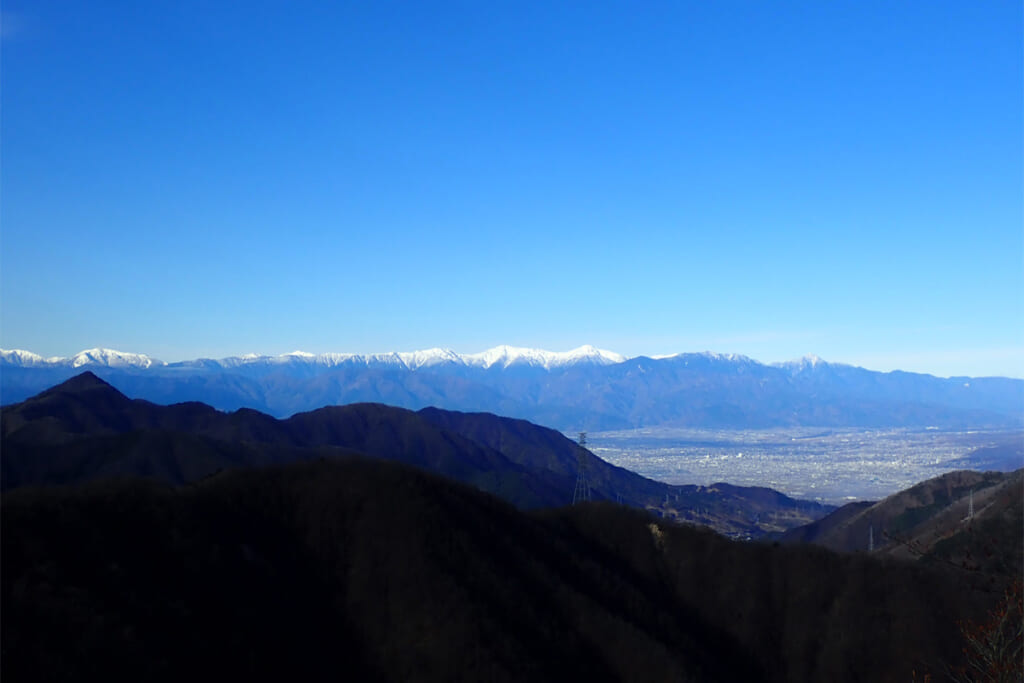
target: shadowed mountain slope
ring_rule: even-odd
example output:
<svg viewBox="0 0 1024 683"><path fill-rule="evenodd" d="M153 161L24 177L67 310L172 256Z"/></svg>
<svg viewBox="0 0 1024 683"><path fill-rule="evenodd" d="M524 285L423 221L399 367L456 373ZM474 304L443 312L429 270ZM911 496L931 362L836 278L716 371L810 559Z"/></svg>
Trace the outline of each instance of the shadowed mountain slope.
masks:
<svg viewBox="0 0 1024 683"><path fill-rule="evenodd" d="M96 482L77 488L25 489L4 494L2 502L2 673L4 680L247 680L512 681L907 681L913 671L938 671L960 652L956 621L985 611L987 597L956 585L953 577L924 566L830 553L822 548L733 543L707 531L662 524L643 512L601 503L527 514L483 492L403 465L359 458L226 472L178 489L143 481Z"/></svg>
<svg viewBox="0 0 1024 683"><path fill-rule="evenodd" d="M981 569L1008 577L1020 576L1024 569L1024 468L1011 473L960 471L948 473L921 483L878 502L861 502L849 504L810 524L790 530L782 535L783 542L807 542L846 552L867 550L871 539L876 554L905 558L921 558L933 563L940 560L968 569Z"/></svg>
<svg viewBox="0 0 1024 683"><path fill-rule="evenodd" d="M418 411L421 417L440 428L460 434L479 444L499 451L516 464L543 469L570 486L574 486L581 450L585 463L587 477L594 499L656 502L670 490L674 493L680 490L694 491L696 487L667 487L663 483L648 479L599 458L555 430L538 426L526 421L500 417L487 413L465 413L428 408Z"/></svg>
<svg viewBox="0 0 1024 683"><path fill-rule="evenodd" d="M372 455L423 467L492 491L526 507L549 505L561 492L552 489L550 483L507 460L501 454L455 434L436 429L409 411L371 404L325 408L282 421L245 408L226 415L200 403L159 406L146 401L129 399L91 373L84 373L21 404L4 408L2 427L4 457L1 463L4 489L33 484L61 484L119 475L147 476L176 484L190 482L230 467L255 466L354 454Z"/></svg>
<svg viewBox="0 0 1024 683"><path fill-rule="evenodd" d="M142 400L131 400L91 373L83 373L20 404L5 407L0 415L0 433L4 455L0 465L3 489L29 485L71 483L118 475L146 476L176 484L194 481L226 468L291 462L356 454L393 460L430 470L489 491L525 508L558 506L571 502L578 454L584 456L597 498L614 499L711 526L724 533L755 536L805 523L828 513L829 507L789 498L771 490L721 486L717 488L666 485L606 463L557 432L521 421L483 414L462 414L436 410L412 411L375 404L327 407L279 420L246 408L227 414L195 402L162 407Z"/></svg>

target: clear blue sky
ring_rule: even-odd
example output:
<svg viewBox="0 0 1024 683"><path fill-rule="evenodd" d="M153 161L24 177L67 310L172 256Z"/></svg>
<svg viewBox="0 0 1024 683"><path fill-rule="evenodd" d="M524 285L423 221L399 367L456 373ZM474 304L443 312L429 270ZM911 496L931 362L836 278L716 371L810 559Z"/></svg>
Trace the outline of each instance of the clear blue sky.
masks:
<svg viewBox="0 0 1024 683"><path fill-rule="evenodd" d="M712 349L774 362L810 353L875 369L1024 376L1024 228L1022 222L1022 11L1020 2L418 2L258 3L5 1L3 5L0 248L0 346L63 356L97 345L169 359L300 350L366 352L443 347L469 353L502 343L561 351L587 343L632 356Z"/></svg>

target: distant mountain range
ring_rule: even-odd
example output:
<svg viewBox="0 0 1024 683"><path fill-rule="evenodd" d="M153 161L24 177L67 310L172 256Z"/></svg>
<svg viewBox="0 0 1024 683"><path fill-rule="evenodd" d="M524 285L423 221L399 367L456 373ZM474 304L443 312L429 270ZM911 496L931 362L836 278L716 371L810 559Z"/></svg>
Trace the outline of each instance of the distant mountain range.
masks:
<svg viewBox="0 0 1024 683"><path fill-rule="evenodd" d="M345 365L400 367L411 370L443 365L506 369L512 366L541 367L548 370L578 364L608 365L625 361L625 356L586 345L567 352L555 352L519 347L499 346L477 354L458 354L448 349L437 348L419 351L370 354L331 353L316 354L300 351L274 356L252 354L215 360L203 359L169 364L145 355L98 348L84 350L71 357L44 357L25 350L0 350L0 360L6 364L27 367L67 367L100 366L124 368L185 367L210 367L233 368L248 366L302 364L327 368Z"/></svg>
<svg viewBox="0 0 1024 683"><path fill-rule="evenodd" d="M899 371L883 373L808 357L790 363L767 365L741 355L687 353L655 358L629 358L588 346L562 353L503 346L476 354L461 355L445 349L368 355L291 353L278 356L246 356L165 363L146 356L94 348L67 358L46 358L23 350L0 350L0 400L6 404L22 400L87 368L130 396L162 403L201 401L221 410L250 408L281 417L326 406L362 402L384 403L416 410L426 407L507 415L566 430L601 430L661 426L697 426L715 428L764 428L784 426L990 428L1024 427L1024 380L1004 378L943 378Z"/></svg>
<svg viewBox="0 0 1024 683"><path fill-rule="evenodd" d="M177 485L195 482L223 470L352 456L362 456L400 462L452 478L496 495L522 508L558 507L572 503L579 458L583 458L592 499L616 501L713 528L730 536L755 537L807 523L825 515L833 508L817 503L795 500L773 490L759 487L672 485L652 480L605 462L556 431L526 422L482 413L467 414L430 408L417 412L373 403L328 407L278 420L248 408L225 414L196 401L166 406L130 399L92 373L86 371L23 402L5 407L0 416L0 483L4 490L28 486L71 484L111 477L145 477Z"/></svg>

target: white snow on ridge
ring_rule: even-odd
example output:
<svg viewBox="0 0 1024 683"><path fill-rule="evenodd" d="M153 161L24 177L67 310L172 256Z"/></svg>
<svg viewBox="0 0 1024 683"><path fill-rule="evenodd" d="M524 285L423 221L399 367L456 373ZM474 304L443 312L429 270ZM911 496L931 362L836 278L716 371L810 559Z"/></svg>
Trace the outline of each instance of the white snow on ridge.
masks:
<svg viewBox="0 0 1024 683"><path fill-rule="evenodd" d="M449 349L434 348L432 349L398 354L404 364L411 369L441 365L448 363L459 365L465 364L463 358Z"/></svg>
<svg viewBox="0 0 1024 683"><path fill-rule="evenodd" d="M532 367L550 369L579 364L610 365L623 362L627 359L620 354L586 345L566 352L556 352L522 347L500 346L475 354L459 354L447 348L435 348L410 352L394 352L370 354L332 353L315 354L303 351L295 351L275 356L252 353L218 359L200 359L171 364L175 366L218 366L226 368L254 365L287 365L291 364L314 365L331 368L344 364L367 366L390 366L412 370L448 365L489 368ZM149 368L168 364L141 354L127 353L109 349L96 348L82 351L69 358L61 357L44 358L29 351L0 349L0 363L23 367L70 367L101 366L119 368Z"/></svg>
<svg viewBox="0 0 1024 683"><path fill-rule="evenodd" d="M547 352L540 350L503 345L475 354L467 354L461 357L465 365L490 368L496 365L505 369L514 364L524 365L543 366Z"/></svg>
<svg viewBox="0 0 1024 683"><path fill-rule="evenodd" d="M626 357L614 352L598 349L590 345L585 345L573 350L560 354L556 353L555 356L563 356L562 364L571 364L576 362L587 361L601 365L608 365L621 363L627 361Z"/></svg>
<svg viewBox="0 0 1024 683"><path fill-rule="evenodd" d="M452 351L445 349L430 349L422 351L377 353L373 354L327 353L317 354L301 351L296 351L276 356L250 354L240 357L234 357L213 361L227 367L236 367L240 365L261 364L266 365L303 364L320 366L330 368L345 364L364 366L391 366L415 369L451 362L462 364L461 358Z"/></svg>
<svg viewBox="0 0 1024 683"><path fill-rule="evenodd" d="M623 362L627 359L619 354L587 345L567 352L554 352L520 347L500 346L475 354L459 354L447 348L435 348L410 352L394 352L367 354L335 353L314 354L302 351L296 351L276 356L249 354L239 357L231 357L212 362L225 367L236 367L240 365L301 364L311 364L330 368L345 364L364 366L385 366L415 370L446 365L489 368L493 367L530 366L548 369L580 363L607 365Z"/></svg>
<svg viewBox="0 0 1024 683"><path fill-rule="evenodd" d="M316 355L311 353L297 350L292 352L281 355L286 358L291 357L307 359L311 359L316 357Z"/></svg>
<svg viewBox="0 0 1024 683"><path fill-rule="evenodd" d="M0 349L0 359L6 364L24 367L33 367L48 366L57 367L68 366L74 368L89 366L98 366L124 368L147 368L167 365L164 362L141 354L128 353L110 349L94 348L81 351L71 358L59 357L44 358L36 354L22 350L6 350Z"/></svg>
<svg viewBox="0 0 1024 683"><path fill-rule="evenodd" d="M109 349L95 348L80 352L70 359L70 366L76 368L88 365L125 368L126 367L149 368L155 365L167 365L165 363L142 354L127 353Z"/></svg>
<svg viewBox="0 0 1024 683"><path fill-rule="evenodd" d="M468 354L461 357L467 365L490 368L496 365L502 368L507 368L514 365L541 367L548 369L586 362L599 365L606 365L624 362L627 358L613 352L597 349L589 344L566 352L555 352L519 347L499 346L477 354Z"/></svg>
<svg viewBox="0 0 1024 683"><path fill-rule="evenodd" d="M0 349L0 359L6 364L15 365L25 367L31 367L56 363L62 359L56 357L47 359L37 354L27 351L18 349L8 350L4 350Z"/></svg>

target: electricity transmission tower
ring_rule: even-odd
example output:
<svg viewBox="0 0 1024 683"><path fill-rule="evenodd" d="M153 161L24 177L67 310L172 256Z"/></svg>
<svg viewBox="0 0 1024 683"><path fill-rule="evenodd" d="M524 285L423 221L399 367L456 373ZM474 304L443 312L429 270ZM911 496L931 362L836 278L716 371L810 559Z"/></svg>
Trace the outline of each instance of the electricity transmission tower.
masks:
<svg viewBox="0 0 1024 683"><path fill-rule="evenodd" d="M971 488L969 495L969 506L968 510L967 515L962 521L966 522L972 520L974 515L973 490Z"/></svg>
<svg viewBox="0 0 1024 683"><path fill-rule="evenodd" d="M587 451L585 450L586 440L586 432L580 432L578 443L580 447L577 450L577 475L572 502L574 505L579 502L585 501L589 501L591 497L591 492L587 476Z"/></svg>
<svg viewBox="0 0 1024 683"><path fill-rule="evenodd" d="M874 548L873 525L869 527L869 532L868 551L873 553Z"/></svg>

